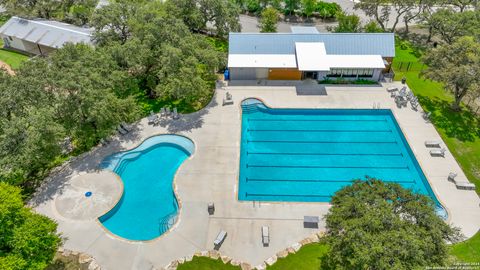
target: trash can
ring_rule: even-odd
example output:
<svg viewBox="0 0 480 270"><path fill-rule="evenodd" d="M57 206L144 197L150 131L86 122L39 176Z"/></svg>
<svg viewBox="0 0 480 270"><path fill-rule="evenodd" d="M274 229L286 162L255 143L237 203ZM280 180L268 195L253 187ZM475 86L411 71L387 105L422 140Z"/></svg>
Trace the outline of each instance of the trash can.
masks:
<svg viewBox="0 0 480 270"><path fill-rule="evenodd" d="M212 202L208 204L208 211L209 215L213 215L215 210L215 207L213 202Z"/></svg>
<svg viewBox="0 0 480 270"><path fill-rule="evenodd" d="M404 84L406 83L406 77L404 77L401 79L401 83Z"/></svg>
<svg viewBox="0 0 480 270"><path fill-rule="evenodd" d="M224 80L229 80L229 71L227 68L224 72Z"/></svg>

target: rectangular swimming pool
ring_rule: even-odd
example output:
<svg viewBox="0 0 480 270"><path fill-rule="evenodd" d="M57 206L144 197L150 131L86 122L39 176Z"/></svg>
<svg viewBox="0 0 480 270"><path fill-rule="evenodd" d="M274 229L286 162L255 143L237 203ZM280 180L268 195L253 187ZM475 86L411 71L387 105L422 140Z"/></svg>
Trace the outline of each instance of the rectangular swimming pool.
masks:
<svg viewBox="0 0 480 270"><path fill-rule="evenodd" d="M387 182L395 182L414 191L431 197L438 206L439 203L390 110L348 109L272 109L255 99L247 99L242 104L242 124L240 170L238 200L247 201L329 202L334 193L355 179L364 179L368 176L380 179Z"/></svg>

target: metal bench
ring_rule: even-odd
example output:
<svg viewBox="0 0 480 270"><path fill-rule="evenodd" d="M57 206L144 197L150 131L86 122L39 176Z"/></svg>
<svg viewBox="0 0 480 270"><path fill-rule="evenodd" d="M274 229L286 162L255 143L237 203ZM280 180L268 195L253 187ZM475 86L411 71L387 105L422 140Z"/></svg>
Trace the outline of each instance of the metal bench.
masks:
<svg viewBox="0 0 480 270"><path fill-rule="evenodd" d="M318 228L319 218L318 216L304 216L304 221L303 221L305 229L306 228Z"/></svg>
<svg viewBox="0 0 480 270"><path fill-rule="evenodd" d="M214 239L214 244L216 247L222 244L225 239L227 235L227 233L223 230L221 230L218 234L215 240Z"/></svg>
<svg viewBox="0 0 480 270"><path fill-rule="evenodd" d="M269 239L270 241L269 234L269 227L267 226L262 226L262 242L264 246L268 246L269 244Z"/></svg>

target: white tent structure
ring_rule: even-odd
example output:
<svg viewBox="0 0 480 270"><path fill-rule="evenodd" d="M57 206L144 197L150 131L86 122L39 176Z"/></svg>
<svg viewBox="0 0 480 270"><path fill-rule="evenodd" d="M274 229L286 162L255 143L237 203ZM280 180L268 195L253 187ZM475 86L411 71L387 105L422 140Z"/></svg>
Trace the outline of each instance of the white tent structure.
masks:
<svg viewBox="0 0 480 270"><path fill-rule="evenodd" d="M46 55L58 48L63 47L65 43L81 43L92 44L92 30L88 28L83 28L68 24L55 21L43 20L29 20L17 17L11 17L0 29L0 37L3 39L5 47L25 52L36 55Z"/></svg>

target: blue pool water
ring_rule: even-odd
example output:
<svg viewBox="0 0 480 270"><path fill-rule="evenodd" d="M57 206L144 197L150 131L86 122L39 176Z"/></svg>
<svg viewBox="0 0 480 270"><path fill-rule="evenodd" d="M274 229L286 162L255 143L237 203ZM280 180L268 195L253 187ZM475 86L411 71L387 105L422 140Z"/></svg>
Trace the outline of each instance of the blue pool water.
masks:
<svg viewBox="0 0 480 270"><path fill-rule="evenodd" d="M99 218L103 225L114 234L130 240L151 240L163 234L175 223L178 210L178 204L173 189L173 179L178 168L194 151L193 142L183 136L169 135L160 135L148 139L136 148L125 152L120 152L106 158L101 164L101 168L112 170L120 176L124 185L124 191L121 199L113 209Z"/></svg>
<svg viewBox="0 0 480 270"><path fill-rule="evenodd" d="M334 193L355 179L363 179L367 176L398 183L405 187L429 196L439 205L431 188L390 110L298 109L272 109L255 99L247 99L242 104L242 133L238 200L260 201L329 202Z"/></svg>

